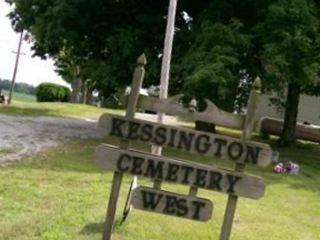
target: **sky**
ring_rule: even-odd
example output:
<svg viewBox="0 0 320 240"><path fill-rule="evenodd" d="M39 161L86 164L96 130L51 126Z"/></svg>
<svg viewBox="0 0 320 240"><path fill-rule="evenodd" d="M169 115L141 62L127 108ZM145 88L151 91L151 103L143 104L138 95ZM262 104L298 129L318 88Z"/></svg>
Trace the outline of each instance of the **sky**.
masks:
<svg viewBox="0 0 320 240"><path fill-rule="evenodd" d="M21 55L20 58L16 79L16 82L24 82L36 86L43 82L51 82L68 86L70 86L60 78L54 71L54 66L52 60L42 60L37 57L32 57L31 44L24 41L22 44L21 52L25 53L25 55ZM16 55L11 51L17 51L18 44L19 40L19 34L15 33L11 27L11 24L9 20L6 16L9 12L11 7L6 3L4 1L0 1L0 79L6 79L11 80L12 78Z"/></svg>

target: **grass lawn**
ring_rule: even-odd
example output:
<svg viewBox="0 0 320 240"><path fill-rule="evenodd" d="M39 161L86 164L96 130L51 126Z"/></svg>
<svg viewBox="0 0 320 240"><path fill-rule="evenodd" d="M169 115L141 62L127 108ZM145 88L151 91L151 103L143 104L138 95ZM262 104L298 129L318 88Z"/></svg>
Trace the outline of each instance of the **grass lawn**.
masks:
<svg viewBox="0 0 320 240"><path fill-rule="evenodd" d="M67 143L60 147L45 153L39 154L17 165L0 168L0 240L25 239L55 239L59 240L70 239L101 239L102 225L105 215L107 201L112 179L112 173L97 169L92 163L92 155L94 148L102 141L90 140L83 140ZM267 185L266 195L259 201L241 198L238 203L231 239L242 240L320 240L320 155L320 148L314 144L305 144L300 148L281 150L281 161L290 160L297 162L301 165L301 173L297 175L279 175L272 173L272 167L261 169L248 166L247 171L253 174L263 176ZM201 190L198 195L212 200L214 204L213 218L209 221L204 223L136 210L132 211L127 220L122 226L116 225L114 240L190 240L197 239L214 240L218 238L226 203L227 195L221 193ZM203 157L195 159L191 154L166 149L164 154L209 164L217 164L231 168L231 162L214 162L212 158ZM121 215L131 177L126 176L123 182L117 216L118 221ZM180 185L164 184L164 189L181 193L188 193L188 188ZM150 180L139 178L139 184L151 186ZM110 143L117 144L114 139L106 139ZM142 148L138 143L135 147Z"/></svg>
<svg viewBox="0 0 320 240"><path fill-rule="evenodd" d="M0 114L4 114L18 116L47 116L70 117L94 118L98 118L101 114L106 112L115 113L124 112L120 110L113 110L86 105L82 104L60 103L56 102L52 103L52 102L45 103L31 102L27 102L21 101L15 100L17 101L13 101L11 105L0 105Z"/></svg>
<svg viewBox="0 0 320 240"><path fill-rule="evenodd" d="M13 101L27 102L32 103L32 102L36 102L36 97L37 96L28 94L15 92L13 94ZM4 91L1 92L7 96L9 96L9 91L2 90Z"/></svg>

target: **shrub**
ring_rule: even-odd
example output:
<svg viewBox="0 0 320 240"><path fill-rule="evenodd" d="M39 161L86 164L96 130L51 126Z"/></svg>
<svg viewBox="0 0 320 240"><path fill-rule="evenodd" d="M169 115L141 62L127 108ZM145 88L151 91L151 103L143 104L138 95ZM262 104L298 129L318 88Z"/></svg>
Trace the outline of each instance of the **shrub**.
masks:
<svg viewBox="0 0 320 240"><path fill-rule="evenodd" d="M68 102L70 98L71 93L69 89L67 87L60 85L52 83L41 83L36 89L36 97L38 102Z"/></svg>

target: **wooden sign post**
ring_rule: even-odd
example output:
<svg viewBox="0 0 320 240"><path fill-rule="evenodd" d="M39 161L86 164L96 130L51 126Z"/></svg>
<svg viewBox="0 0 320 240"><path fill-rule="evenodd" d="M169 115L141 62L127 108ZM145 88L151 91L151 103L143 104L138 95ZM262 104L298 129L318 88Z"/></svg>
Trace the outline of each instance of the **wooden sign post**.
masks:
<svg viewBox="0 0 320 240"><path fill-rule="evenodd" d="M166 99L168 96L169 78L171 59L171 55L174 35L175 27L175 18L176 14L177 0L169 0L169 4L167 18L167 22L163 53L162 60L161 70L160 87L160 91L159 95L160 99ZM161 155L162 151L162 146L152 145L152 153L154 154ZM157 111L158 117L157 121L160 123L163 123L165 115L164 112ZM161 181L155 180L154 185L155 188L160 189L161 187Z"/></svg>
<svg viewBox="0 0 320 240"><path fill-rule="evenodd" d="M261 84L259 79L255 80L250 96L246 117L221 111L212 103L207 100L208 106L205 112L189 112L174 99L156 99L152 97L143 97L138 95L141 87L144 73L145 58L143 54L138 60L138 65L135 70L126 113L125 117L109 114L102 115L99 120L99 126L107 130L107 134L120 139L119 147L103 144L97 147L94 156L94 163L101 168L114 171L114 174L104 229L103 240L110 240L113 227L118 198L123 174L146 177L157 183L164 181L190 186L189 195L185 195L161 190L159 186L149 187L133 187L128 197L125 212L125 218L131 205L137 209L159 213L193 220L206 221L212 217L213 204L210 200L197 197L198 188L215 191L229 195L220 238L224 240L229 239L238 197L257 199L263 197L265 190L265 185L262 178L242 173L246 164L251 164L263 167L276 160L278 156L268 145L251 141L250 139L254 126ZM134 118L134 114L137 107L144 109L186 117L193 120L204 120L234 128L243 128L243 135L241 139L179 127L169 126L162 123L151 122ZM193 154L210 156L214 158L233 161L236 165L235 170L229 170L178 159L169 158L154 154L128 149L129 141L137 141L189 152ZM220 113L220 116L214 115L210 118L212 113Z"/></svg>
<svg viewBox="0 0 320 240"><path fill-rule="evenodd" d="M107 211L106 218L104 226L103 240L110 240L114 223L115 214L122 180L123 174L119 172L115 171L113 177L112 187L109 199ZM145 72L144 67L146 64L146 58L143 53L137 60L137 66L134 71L132 84L127 106L126 117L129 119L133 118L135 113L138 99L139 93L141 87ZM126 140L122 139L120 142L120 148L127 149L130 143Z"/></svg>
<svg viewBox="0 0 320 240"><path fill-rule="evenodd" d="M261 82L260 78L256 78L253 84L251 94L250 92L249 100L247 106L247 112L243 128L242 140L245 142L250 140L254 127L256 113L260 98ZM220 240L228 240L230 236L234 216L238 199L238 196L230 195L228 199L226 210L221 231ZM239 172L243 172L245 168L245 163L236 163L235 171Z"/></svg>

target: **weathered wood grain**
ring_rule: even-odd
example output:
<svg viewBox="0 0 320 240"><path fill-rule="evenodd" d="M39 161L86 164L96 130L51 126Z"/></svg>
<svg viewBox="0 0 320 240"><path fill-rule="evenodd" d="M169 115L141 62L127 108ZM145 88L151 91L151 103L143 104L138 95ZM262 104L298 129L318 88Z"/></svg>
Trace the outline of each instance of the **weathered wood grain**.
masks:
<svg viewBox="0 0 320 240"><path fill-rule="evenodd" d="M186 196L181 194L145 187L139 187L134 190L132 200L132 204L134 208L142 210L147 211L155 212L172 216L186 218L199 221L206 221L211 218L213 209L213 205L211 201L206 199L190 196Z"/></svg>
<svg viewBox="0 0 320 240"><path fill-rule="evenodd" d="M297 123L295 133L295 137L298 139L312 141L320 143L320 130L319 126L310 125L301 123ZM283 120L280 119L270 118L265 117L260 120L260 131L264 133L269 134L280 136L281 136L283 127Z"/></svg>
<svg viewBox="0 0 320 240"><path fill-rule="evenodd" d="M123 174L118 171L114 172L110 195L109 198L107 211L104 225L103 240L110 240L111 238L117 206L119 194L121 186ZM139 94L140 88L141 88L145 72L144 67L146 63L146 58L143 53L137 60L137 65L134 71L133 76L130 95L129 96L129 100L127 105L126 116L127 119L133 118L135 113ZM129 145L128 141L122 138L120 142L120 148L127 149Z"/></svg>
<svg viewBox="0 0 320 240"><path fill-rule="evenodd" d="M261 81L259 77L257 77L254 82L250 94L247 106L247 114L245 118L242 135L242 141L247 142L251 138L254 127L255 116L257 112L257 109L259 104L261 92L260 93L261 87ZM220 240L228 240L230 237L234 216L236 209L238 198L238 196L233 195L229 195L226 208L222 227L221 229ZM244 172L245 168L245 164L236 163L235 171L240 172Z"/></svg>
<svg viewBox="0 0 320 240"><path fill-rule="evenodd" d="M142 109L157 112L161 112L176 116L178 116L191 121L202 121L216 124L220 126L230 127L236 129L242 129L244 122L244 116L237 114L230 113L219 109L215 104L206 99L207 107L204 111L200 112L190 112L188 108L184 108L182 104L178 101L180 96L180 95L167 99L160 99L155 97L145 96L140 95L138 103L138 107Z"/></svg>
<svg viewBox="0 0 320 240"><path fill-rule="evenodd" d="M177 160L132 150L125 150L109 145L104 144L97 147L94 156L94 163L101 168L123 173L146 177L154 179L192 186L193 187L211 190L254 199L259 199L264 195L265 185L262 178L243 174L219 168L181 160Z"/></svg>
<svg viewBox="0 0 320 240"><path fill-rule="evenodd" d="M273 161L277 161L278 153L272 150L269 145L257 142L247 142L234 138L222 135L198 131L190 129L171 126L153 122L146 121L138 119L128 119L117 115L103 114L99 120L99 126L107 130L107 134L123 139L132 140L137 140L145 142L186 151L193 153L205 155L221 159L225 159L240 163L249 163L263 167L267 166Z"/></svg>

